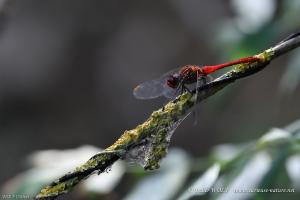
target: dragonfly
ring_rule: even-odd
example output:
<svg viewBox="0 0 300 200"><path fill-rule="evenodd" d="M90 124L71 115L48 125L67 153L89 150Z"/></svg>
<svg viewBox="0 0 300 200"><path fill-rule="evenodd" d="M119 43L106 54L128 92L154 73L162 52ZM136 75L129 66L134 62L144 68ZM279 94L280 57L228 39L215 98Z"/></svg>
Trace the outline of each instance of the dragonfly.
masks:
<svg viewBox="0 0 300 200"><path fill-rule="evenodd" d="M182 93L187 91L190 92L193 88L197 88L206 83L212 77L209 75L216 71L233 65L258 62L260 61L260 58L256 56L247 57L224 63L216 65L207 66L187 65L180 68L177 68L166 73L160 77L156 79L147 81L140 84L134 88L133 92L134 96L138 99L153 99L162 96L171 99Z"/></svg>

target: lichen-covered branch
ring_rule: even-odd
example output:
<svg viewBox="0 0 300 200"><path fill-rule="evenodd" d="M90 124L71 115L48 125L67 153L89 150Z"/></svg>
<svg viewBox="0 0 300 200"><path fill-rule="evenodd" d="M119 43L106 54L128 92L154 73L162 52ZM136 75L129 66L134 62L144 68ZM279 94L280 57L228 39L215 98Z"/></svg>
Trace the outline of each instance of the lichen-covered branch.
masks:
<svg viewBox="0 0 300 200"><path fill-rule="evenodd" d="M169 102L162 108L153 112L145 122L131 130L125 131L115 143L103 151L95 155L84 164L73 171L65 175L44 188L40 192L35 199L53 199L60 195L68 192L83 179L87 178L93 173L101 173L119 159L123 159L136 162L140 164L147 170L151 170L159 168L159 162L167 153L168 148L172 134L181 121L188 115L196 104L211 96L236 80L253 74L261 70L265 67L275 58L282 55L295 48L300 46L300 38L299 34L295 34L273 47L255 56L261 61L250 64L241 64L213 81L206 84L198 88L194 91L190 93L183 93L174 100Z"/></svg>

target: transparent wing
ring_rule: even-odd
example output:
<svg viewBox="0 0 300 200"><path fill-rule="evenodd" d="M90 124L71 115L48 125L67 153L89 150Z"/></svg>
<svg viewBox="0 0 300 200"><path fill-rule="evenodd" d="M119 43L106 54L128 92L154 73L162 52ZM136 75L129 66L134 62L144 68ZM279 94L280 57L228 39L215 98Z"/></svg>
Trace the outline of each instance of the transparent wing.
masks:
<svg viewBox="0 0 300 200"><path fill-rule="evenodd" d="M179 88L172 88L166 85L164 85L163 95L167 98L169 99L173 99L181 93L181 89Z"/></svg>
<svg viewBox="0 0 300 200"><path fill-rule="evenodd" d="M136 87L134 88L133 95L138 99L151 99L159 97L163 95L168 98L171 98L171 91L174 90L166 85L166 82L169 76L179 71L180 68L177 68L170 71L169 71L160 77L160 78L148 81L145 82L140 84Z"/></svg>
<svg viewBox="0 0 300 200"><path fill-rule="evenodd" d="M213 76L211 75L207 75L206 78L206 83L208 83L214 80Z"/></svg>
<svg viewBox="0 0 300 200"><path fill-rule="evenodd" d="M161 79L154 79L156 80L151 80L143 83L134 88L133 95L138 99L151 99L156 98L163 95L164 86L164 79L160 80Z"/></svg>

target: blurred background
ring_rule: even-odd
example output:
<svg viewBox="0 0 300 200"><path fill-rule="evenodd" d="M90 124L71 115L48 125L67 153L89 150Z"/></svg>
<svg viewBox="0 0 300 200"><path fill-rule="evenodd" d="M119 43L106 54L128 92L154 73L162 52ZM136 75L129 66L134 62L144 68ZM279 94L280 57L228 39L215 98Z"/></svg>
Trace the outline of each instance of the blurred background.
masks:
<svg viewBox="0 0 300 200"><path fill-rule="evenodd" d="M141 82L159 77L171 69L189 64L204 65L213 65L245 56L250 56L272 46L292 33L300 29L300 2L296 0L231 0L226 1L194 0L144 1L137 0L117 1L75 0L71 1L61 0L42 1L36 0L0 0L0 152L1 162L0 183L1 186L17 174L28 168L26 156L38 150L55 149L68 149L87 144L102 148L108 147L126 130L133 128L144 121L151 112L159 108L167 101L163 98L143 101L135 99L132 94L133 88ZM241 143L258 138L272 127L283 127L300 117L300 95L299 91L300 69L300 50L296 50L277 59L263 71L239 81L199 105L199 115L198 124L194 126L194 120L191 116L182 123L173 136L171 146L183 149L192 157L205 157L214 145L225 143ZM127 187L118 190L125 192Z"/></svg>

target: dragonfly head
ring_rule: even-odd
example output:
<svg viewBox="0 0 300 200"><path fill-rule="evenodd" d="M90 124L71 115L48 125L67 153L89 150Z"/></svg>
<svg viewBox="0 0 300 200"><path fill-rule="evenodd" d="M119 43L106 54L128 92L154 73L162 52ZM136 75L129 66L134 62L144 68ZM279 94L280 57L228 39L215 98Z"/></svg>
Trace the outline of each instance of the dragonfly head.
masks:
<svg viewBox="0 0 300 200"><path fill-rule="evenodd" d="M166 84L170 87L173 88L177 88L179 84L180 80L180 75L178 74L172 74L174 75L170 75L167 80Z"/></svg>

